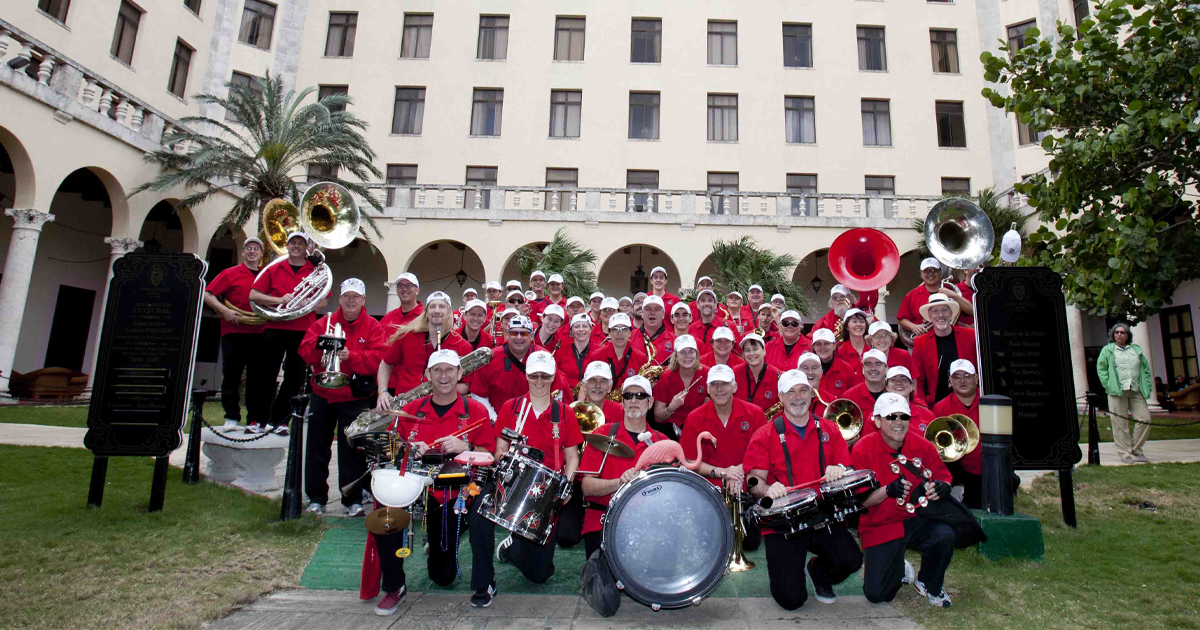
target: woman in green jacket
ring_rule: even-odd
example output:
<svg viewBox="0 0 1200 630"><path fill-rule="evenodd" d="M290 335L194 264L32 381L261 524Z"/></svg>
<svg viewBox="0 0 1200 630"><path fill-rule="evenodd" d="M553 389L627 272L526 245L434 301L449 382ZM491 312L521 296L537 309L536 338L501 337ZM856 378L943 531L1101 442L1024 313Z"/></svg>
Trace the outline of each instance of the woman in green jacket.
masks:
<svg viewBox="0 0 1200 630"><path fill-rule="evenodd" d="M1147 402L1153 392L1153 379L1149 363L1141 348L1133 343L1131 329L1128 324L1118 323L1111 328L1108 335L1109 342L1103 349L1097 362L1097 371L1107 394L1114 441L1118 454L1126 465L1135 462L1144 463L1149 461L1141 450L1148 436L1149 424L1151 419ZM1138 420L1134 425L1131 439L1128 416Z"/></svg>

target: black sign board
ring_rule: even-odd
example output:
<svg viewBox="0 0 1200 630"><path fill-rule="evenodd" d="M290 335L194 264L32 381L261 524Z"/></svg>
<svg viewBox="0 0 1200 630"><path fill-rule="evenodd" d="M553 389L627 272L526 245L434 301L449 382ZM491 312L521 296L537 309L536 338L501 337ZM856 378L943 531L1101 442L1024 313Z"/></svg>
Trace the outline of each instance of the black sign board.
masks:
<svg viewBox="0 0 1200 630"><path fill-rule="evenodd" d="M166 456L183 443L181 431L190 394L206 263L192 255L134 252L116 260L107 296L84 445L98 458L93 471L91 505L99 506L102 495L104 470L108 456L153 456L157 458L151 509L155 509L155 494L161 509L160 472L165 485Z"/></svg>
<svg viewBox="0 0 1200 630"><path fill-rule="evenodd" d="M1013 403L1012 459L1014 468L1027 470L1068 469L1083 458L1078 442L1080 435L1061 276L1047 268L1023 267L987 267L974 278L974 299L981 386L983 393L1009 396Z"/></svg>

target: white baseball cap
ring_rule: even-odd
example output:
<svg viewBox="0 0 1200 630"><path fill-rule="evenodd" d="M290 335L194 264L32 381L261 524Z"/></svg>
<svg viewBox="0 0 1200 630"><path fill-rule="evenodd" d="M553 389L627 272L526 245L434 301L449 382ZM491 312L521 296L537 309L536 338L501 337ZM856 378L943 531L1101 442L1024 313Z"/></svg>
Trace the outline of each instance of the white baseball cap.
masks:
<svg viewBox="0 0 1200 630"><path fill-rule="evenodd" d="M510 279L510 280L506 282L505 286L506 290L508 288L516 287L518 290L521 289L522 285L520 282L514 279Z"/></svg>
<svg viewBox="0 0 1200 630"><path fill-rule="evenodd" d="M452 304L449 296L445 293L441 291L435 291L430 293L426 299L426 307L435 300L440 300L445 302L449 306Z"/></svg>
<svg viewBox="0 0 1200 630"><path fill-rule="evenodd" d="M502 290L503 288L498 281L488 281L485 286L485 290Z"/></svg>
<svg viewBox="0 0 1200 630"><path fill-rule="evenodd" d="M832 330L825 328L820 328L813 332L811 336L812 342L815 343L819 341L827 341L831 343L836 343L836 339Z"/></svg>
<svg viewBox="0 0 1200 630"><path fill-rule="evenodd" d="M602 292L596 291L591 294L588 301L590 301L598 298L602 300L606 297Z"/></svg>
<svg viewBox="0 0 1200 630"><path fill-rule="evenodd" d="M600 309L602 310L608 308L610 308L615 310L619 309L619 302L616 298L612 297L605 297L601 302Z"/></svg>
<svg viewBox="0 0 1200 630"><path fill-rule="evenodd" d="M681 302L677 302L671 309L671 313L673 316L676 312L681 310L688 313L690 316L690 310L687 304ZM643 308L646 307L644 303Z"/></svg>
<svg viewBox="0 0 1200 630"><path fill-rule="evenodd" d="M764 301L760 306L757 311L760 312L765 309L773 309L773 305L768 301Z"/></svg>
<svg viewBox="0 0 1200 630"><path fill-rule="evenodd" d="M770 301L773 302L777 300L786 302L786 298L781 294L773 294L771 297Z"/></svg>
<svg viewBox="0 0 1200 630"><path fill-rule="evenodd" d="M470 294L478 296L478 292L475 288L471 287L467 287L462 294L464 298L468 294Z"/></svg>
<svg viewBox="0 0 1200 630"><path fill-rule="evenodd" d="M736 290L732 290L727 293L727 297L730 296L737 296L740 300L744 299L742 294Z"/></svg>
<svg viewBox="0 0 1200 630"><path fill-rule="evenodd" d="M523 299L525 298L525 294L520 289L515 289L509 291L506 296L506 300L511 298L515 295L520 297Z"/></svg>
<svg viewBox="0 0 1200 630"><path fill-rule="evenodd" d="M893 333L891 326L888 323L881 320L878 320L870 324L867 336L871 336L880 331L886 331L889 333Z"/></svg>
<svg viewBox="0 0 1200 630"><path fill-rule="evenodd" d="M610 381L613 380L612 370L608 363L604 361L593 361L587 365L582 380L587 381L594 377L598 376Z"/></svg>
<svg viewBox="0 0 1200 630"><path fill-rule="evenodd" d="M481 300L477 299L472 299L467 302L462 309L462 313L465 313L476 307L485 309L485 312L487 307L486 303Z"/></svg>
<svg viewBox="0 0 1200 630"><path fill-rule="evenodd" d="M628 296L621 296L623 297L619 298L618 303L621 303L628 302L633 305L633 299Z"/></svg>
<svg viewBox="0 0 1200 630"><path fill-rule="evenodd" d="M610 330L617 327L621 327L632 328L632 323L628 314L618 312L610 317L608 323Z"/></svg>
<svg viewBox="0 0 1200 630"><path fill-rule="evenodd" d="M798 359L797 366L801 365L807 361L814 361L821 365L821 360L819 356L814 353L810 352L805 352L800 355Z"/></svg>
<svg viewBox="0 0 1200 630"><path fill-rule="evenodd" d="M255 237L250 237L245 240L243 244L243 248L248 245L252 243L257 243L261 247L263 247L263 242L259 238Z"/></svg>
<svg viewBox="0 0 1200 630"><path fill-rule="evenodd" d="M568 298L566 303L569 307L572 303L578 302L581 305L586 306L586 301L582 298L578 296L572 296Z"/></svg>
<svg viewBox="0 0 1200 630"><path fill-rule="evenodd" d="M645 393L653 395L652 387L650 381L641 375L634 375L627 378L622 385L622 393L633 387L639 387L643 389Z"/></svg>
<svg viewBox="0 0 1200 630"><path fill-rule="evenodd" d="M665 310L665 304L661 298L661 297L653 295L649 295L644 298L643 303L643 309L647 306L652 305L656 305Z"/></svg>
<svg viewBox="0 0 1200 630"><path fill-rule="evenodd" d="M723 382L735 382L735 375L733 369L727 365L723 364L719 364L711 367L708 372L706 379L706 383Z"/></svg>
<svg viewBox="0 0 1200 630"><path fill-rule="evenodd" d="M873 411L873 416L878 416L883 417L898 412L906 414L911 414L911 409L906 399L902 396L893 392L886 392L877 399Z"/></svg>
<svg viewBox="0 0 1200 630"><path fill-rule="evenodd" d="M520 329L522 328L529 331L533 330L532 322L528 317L521 315L515 315L509 323L508 330Z"/></svg>
<svg viewBox="0 0 1200 630"><path fill-rule="evenodd" d="M715 341L719 339L725 339L731 341L736 341L735 337L731 329L725 326L722 326L715 329L712 336L712 340Z"/></svg>
<svg viewBox="0 0 1200 630"><path fill-rule="evenodd" d="M566 319L564 308L556 304L551 304L543 310L542 315L543 318L550 315L555 315L564 320Z"/></svg>
<svg viewBox="0 0 1200 630"><path fill-rule="evenodd" d="M965 359L957 359L951 363L949 371L951 375L960 370L972 375L976 374L976 369L970 361Z"/></svg>
<svg viewBox="0 0 1200 630"><path fill-rule="evenodd" d="M419 289L420 287L419 281L415 275L409 272L405 272L398 275L395 282L398 283L402 280L405 280L411 283Z"/></svg>
<svg viewBox="0 0 1200 630"><path fill-rule="evenodd" d="M1004 262L1011 263L1015 263L1020 257L1022 246L1022 238L1020 234L1015 228L1010 230L1002 237L1001 246L1001 258Z"/></svg>
<svg viewBox="0 0 1200 630"><path fill-rule="evenodd" d="M530 353L526 361L526 374L542 373L552 375L556 373L556 365L552 355L546 351L536 351Z"/></svg>
<svg viewBox="0 0 1200 630"><path fill-rule="evenodd" d="M894 366L889 368L886 374L886 379L890 380L892 378L898 376L902 376L909 379L911 381L913 380L910 372L905 366Z"/></svg>
<svg viewBox="0 0 1200 630"><path fill-rule="evenodd" d="M460 357L454 350L448 349L440 349L432 352L427 362L427 368L431 368L439 364L451 365L457 367L461 366Z"/></svg>
<svg viewBox="0 0 1200 630"><path fill-rule="evenodd" d="M564 281L562 275L556 273L550 275L548 279L548 283L556 282L562 284Z"/></svg>
<svg viewBox="0 0 1200 630"><path fill-rule="evenodd" d="M934 268L941 269L941 263L935 257L929 257L922 260L920 264L920 270L923 271L930 268Z"/></svg>
<svg viewBox="0 0 1200 630"><path fill-rule="evenodd" d="M500 315L501 319L518 316L520 313L516 309L512 307L508 307L503 310Z"/></svg>
<svg viewBox="0 0 1200 630"><path fill-rule="evenodd" d="M785 320L792 319L798 322L802 321L801 320L801 316L797 311L793 310L787 310L782 313L780 320L781 322Z"/></svg>
<svg viewBox="0 0 1200 630"><path fill-rule="evenodd" d="M766 346L762 336L755 332L751 332L744 336L741 341L739 345L743 346L749 341L755 341L762 345Z"/></svg>
<svg viewBox="0 0 1200 630"><path fill-rule="evenodd" d="M298 237L303 238L307 241L309 237L305 232L301 231L293 231L288 234L285 242L290 242L294 238Z"/></svg>
<svg viewBox="0 0 1200 630"><path fill-rule="evenodd" d="M865 352L862 357L862 362L865 363L869 358L873 358L887 365L887 355L877 349L872 349Z"/></svg>
<svg viewBox="0 0 1200 630"><path fill-rule="evenodd" d="M348 292L355 292L365 297L366 291L365 283L361 280L356 278L349 278L341 283L340 288L340 295L344 295Z"/></svg>
<svg viewBox="0 0 1200 630"><path fill-rule="evenodd" d="M540 270L536 270L530 274L530 280L531 280L536 277L540 277L545 278L546 274Z"/></svg>
<svg viewBox="0 0 1200 630"><path fill-rule="evenodd" d="M842 284L835 284L830 291L831 296L835 294L841 294L849 297L853 297L852 292Z"/></svg>
<svg viewBox="0 0 1200 630"><path fill-rule="evenodd" d="M688 335L681 335L675 338L674 343L674 348L676 352L678 352L684 349L690 348L698 351L698 347L695 339L692 335Z"/></svg>
<svg viewBox="0 0 1200 630"><path fill-rule="evenodd" d="M845 313L842 320L847 322L852 317L856 315L861 315L865 318L868 318L867 314L864 310L857 308L849 308Z"/></svg>
<svg viewBox="0 0 1200 630"><path fill-rule="evenodd" d="M763 290L761 286L758 284L752 284L748 289L748 293L757 290L761 292Z"/></svg>
<svg viewBox="0 0 1200 630"><path fill-rule="evenodd" d="M661 266L655 266L651 271L649 275L651 277L656 273L660 272L669 277L666 270Z"/></svg>
<svg viewBox="0 0 1200 630"><path fill-rule="evenodd" d="M803 385L807 387L811 387L806 374L798 369L784 371L780 376L778 382L778 392L781 393L787 392L798 385Z"/></svg>
<svg viewBox="0 0 1200 630"><path fill-rule="evenodd" d="M712 278L706 275L705 276L701 276L696 282L697 285L705 281L712 283Z"/></svg>
<svg viewBox="0 0 1200 630"><path fill-rule="evenodd" d="M579 313L573 316L571 320L571 327L578 323L586 323L590 327L594 325L589 315L585 312L586 313Z"/></svg>
<svg viewBox="0 0 1200 630"><path fill-rule="evenodd" d="M697 296L697 300L701 296L707 294L712 296L714 300L717 300L717 297L714 291L710 289L704 289L699 292Z"/></svg>

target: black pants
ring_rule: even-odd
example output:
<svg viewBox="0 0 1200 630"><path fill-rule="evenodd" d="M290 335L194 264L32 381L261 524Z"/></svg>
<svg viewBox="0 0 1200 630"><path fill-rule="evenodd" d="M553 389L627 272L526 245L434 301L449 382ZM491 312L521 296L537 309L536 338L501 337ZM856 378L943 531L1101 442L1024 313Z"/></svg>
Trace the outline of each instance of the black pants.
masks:
<svg viewBox="0 0 1200 630"><path fill-rule="evenodd" d="M221 337L222 375L221 401L225 419L240 421L240 391L243 371L248 371L246 404L248 423L265 423L267 418L266 407L262 404L268 399L252 395L252 390L257 384L255 380L263 369L262 333L231 333Z"/></svg>
<svg viewBox="0 0 1200 630"><path fill-rule="evenodd" d="M461 526L458 532L468 531L472 555L471 589L476 590L484 589L495 580L493 558L495 539L495 525L478 514L480 500L476 499L468 501L469 511L465 517L454 514L453 503L444 507L433 498L431 494L426 513L429 548L427 559L427 571L431 580L442 587L453 583L457 576L457 558L458 540L455 535L458 520ZM396 557L395 552L404 545L403 535L399 533L375 538L380 557L382 576L382 587L385 592L394 592L405 584L404 559ZM419 537L415 537L415 544L419 545ZM420 553L419 547L413 553Z"/></svg>
<svg viewBox="0 0 1200 630"><path fill-rule="evenodd" d="M590 558L594 552L600 548L602 540L602 530L597 530L599 531L590 532L582 536L585 548L585 557Z"/></svg>
<svg viewBox="0 0 1200 630"><path fill-rule="evenodd" d="M967 472L963 467L961 461L949 462L946 465L952 476L952 485L963 485L964 493L962 502L966 507L974 509L982 509L982 476Z"/></svg>
<svg viewBox="0 0 1200 630"><path fill-rule="evenodd" d="M906 548L921 551L921 563L916 578L921 581L928 591L935 594L942 592L944 577L954 552L955 534L947 524L927 520L920 517L913 517L904 522L905 537L865 548L864 594L871 603L891 602L899 590L904 573L904 555Z"/></svg>
<svg viewBox="0 0 1200 630"><path fill-rule="evenodd" d="M331 403L316 393L309 396L309 415L308 432L305 453L305 491L309 501L323 505L328 502L328 478L332 443L336 434L338 453L338 478L340 486L344 486L362 477L367 472L367 466L361 454L357 453L349 443L343 429L357 418L359 414L373 407L371 398L343 402ZM344 506L362 503L362 490L365 484L360 484L351 494L342 496L341 501Z"/></svg>
<svg viewBox="0 0 1200 630"><path fill-rule="evenodd" d="M863 562L863 554L854 539L845 527L835 523L821 529L814 534L797 536L789 540L782 534L774 533L764 536L768 573L771 595L780 606L787 610L796 610L806 602L808 595L805 578L806 554L811 550L815 555L810 573L814 583L832 586L840 583L859 569Z"/></svg>
<svg viewBox="0 0 1200 630"><path fill-rule="evenodd" d="M743 517L743 522L746 531L743 540L743 551L754 551L760 546L762 539L761 527L756 523L753 523Z"/></svg>
<svg viewBox="0 0 1200 630"><path fill-rule="evenodd" d="M556 546L556 532L552 532L546 545L540 545L516 534L512 534L513 542L506 552L509 561L522 572L526 579L535 584L542 584L546 582L553 576L555 569L553 558Z"/></svg>
<svg viewBox="0 0 1200 630"><path fill-rule="evenodd" d="M569 548L577 545L582 538L582 530L584 515L586 510L580 480L575 480L570 500L564 505L560 511L555 534L558 546Z"/></svg>
<svg viewBox="0 0 1200 630"><path fill-rule="evenodd" d="M267 329L262 334L262 363L255 381L254 396L260 396L259 402L268 413L267 423L276 425L286 423L291 413L290 399L300 393L303 386L307 366L297 352L306 331ZM283 368L284 377L277 389L275 383L281 363Z"/></svg>

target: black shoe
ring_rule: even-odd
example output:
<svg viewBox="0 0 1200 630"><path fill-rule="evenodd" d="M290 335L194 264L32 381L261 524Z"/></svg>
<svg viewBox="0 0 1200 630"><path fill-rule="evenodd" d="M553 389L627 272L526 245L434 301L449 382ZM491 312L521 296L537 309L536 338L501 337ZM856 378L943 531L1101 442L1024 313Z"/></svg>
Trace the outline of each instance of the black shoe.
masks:
<svg viewBox="0 0 1200 630"><path fill-rule="evenodd" d="M488 607L492 602L497 592L495 580L485 588L477 590L471 597L470 602L473 607Z"/></svg>
<svg viewBox="0 0 1200 630"><path fill-rule="evenodd" d="M837 597L831 585L818 583L813 578L811 570L811 565L815 558L812 558L806 566L806 572L812 581L816 600L822 603L829 604L836 603Z"/></svg>
<svg viewBox="0 0 1200 630"><path fill-rule="evenodd" d="M497 546L496 553L496 561L500 563L510 563L507 553L514 541L512 533Z"/></svg>

